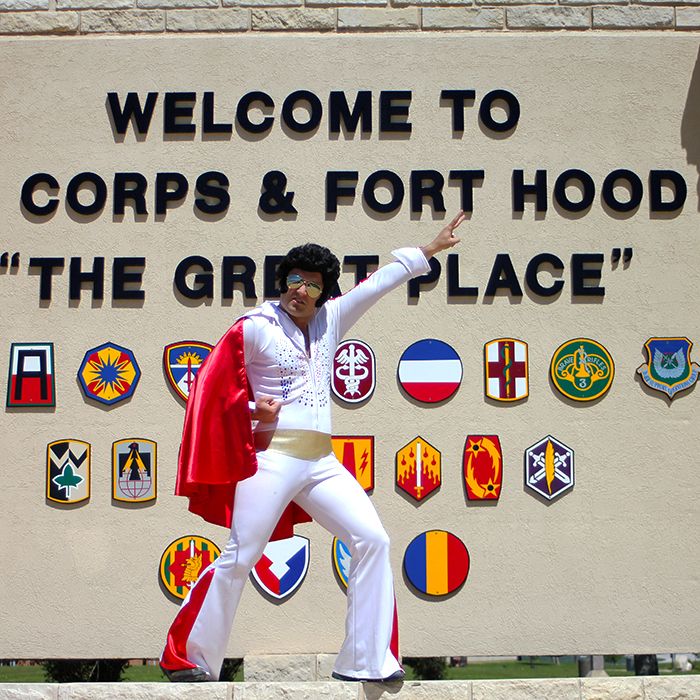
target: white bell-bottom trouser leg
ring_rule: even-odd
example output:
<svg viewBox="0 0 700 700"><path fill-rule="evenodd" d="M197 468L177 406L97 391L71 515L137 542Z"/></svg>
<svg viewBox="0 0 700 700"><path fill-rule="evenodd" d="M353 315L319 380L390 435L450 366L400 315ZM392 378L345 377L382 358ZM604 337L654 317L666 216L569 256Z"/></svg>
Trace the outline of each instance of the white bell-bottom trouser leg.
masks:
<svg viewBox="0 0 700 700"><path fill-rule="evenodd" d="M240 482L237 486L230 539L219 558L203 572L184 602L168 634L168 644L162 658L164 666L175 669L196 664L217 678L220 670L238 603L248 574L260 557L279 518L290 501L294 500L320 524L348 544L352 557L348 587L348 606L346 622L346 637L336 661L335 670L344 675L360 678L385 678L401 668L391 648L395 606L393 584L389 555L389 540L369 499L361 487L332 454L315 461L307 461L268 451L258 453L258 470L253 476Z"/></svg>

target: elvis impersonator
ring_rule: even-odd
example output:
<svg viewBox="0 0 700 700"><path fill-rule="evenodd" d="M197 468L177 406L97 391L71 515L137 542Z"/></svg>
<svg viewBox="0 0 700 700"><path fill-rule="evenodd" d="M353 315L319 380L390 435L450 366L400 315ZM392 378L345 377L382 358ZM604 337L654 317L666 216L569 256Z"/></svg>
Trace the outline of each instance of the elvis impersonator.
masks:
<svg viewBox="0 0 700 700"><path fill-rule="evenodd" d="M170 627L160 666L171 681L191 682L217 680L244 583L270 539L291 538L293 524L314 519L348 546L352 555L347 594L346 637L334 664L333 678L354 681L395 681L405 676L399 661L397 619L388 539L372 503L360 485L337 460L332 452L330 384L334 353L343 336L380 297L405 282L430 270L428 260L436 253L459 243L454 231L466 217L461 211L429 244L421 248L402 248L393 252L396 260L382 267L343 296L328 300L341 272L337 258L326 248L310 243L291 249L279 266L280 302L265 302L236 321L213 350L198 373L187 404L175 494L189 497L189 509L210 522L231 528L231 536L220 557L201 573Z"/></svg>

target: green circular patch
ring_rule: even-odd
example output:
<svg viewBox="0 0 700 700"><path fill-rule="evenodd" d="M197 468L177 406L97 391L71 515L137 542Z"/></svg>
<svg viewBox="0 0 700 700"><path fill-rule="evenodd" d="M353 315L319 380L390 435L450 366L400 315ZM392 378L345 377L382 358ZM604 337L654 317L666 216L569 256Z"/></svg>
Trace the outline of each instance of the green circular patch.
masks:
<svg viewBox="0 0 700 700"><path fill-rule="evenodd" d="M550 368L550 376L556 388L564 395L576 401L589 401L604 395L610 387L614 377L614 365L611 355L601 344L593 340L585 338L575 338L564 343L556 350L552 358Z"/></svg>

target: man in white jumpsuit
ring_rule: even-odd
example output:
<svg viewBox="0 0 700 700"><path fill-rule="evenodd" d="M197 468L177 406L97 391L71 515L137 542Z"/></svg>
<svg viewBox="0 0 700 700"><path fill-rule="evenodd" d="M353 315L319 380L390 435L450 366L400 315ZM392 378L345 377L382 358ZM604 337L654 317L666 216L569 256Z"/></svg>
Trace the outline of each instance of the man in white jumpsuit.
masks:
<svg viewBox="0 0 700 700"><path fill-rule="evenodd" d="M404 675L398 656L398 636L388 537L371 502L361 486L335 458L331 444L331 411L330 388L334 351L348 330L380 297L410 279L429 271L429 257L460 242L453 231L465 218L461 211L431 243L421 248L403 248L393 252L395 259L341 297L326 301L339 275L339 262L327 249L311 244L292 249L279 266L281 295L280 302L266 302L242 317L243 350L249 394L249 417L253 422L252 441L255 465L235 483L235 505L228 508L232 534L220 557L205 570L190 591L170 629L160 665L172 681L204 681L218 678L235 614L247 576L260 557L285 510L293 502L348 546L352 555L347 594L346 637L335 662L333 676L343 680L399 681ZM200 374L192 394L198 391Z"/></svg>

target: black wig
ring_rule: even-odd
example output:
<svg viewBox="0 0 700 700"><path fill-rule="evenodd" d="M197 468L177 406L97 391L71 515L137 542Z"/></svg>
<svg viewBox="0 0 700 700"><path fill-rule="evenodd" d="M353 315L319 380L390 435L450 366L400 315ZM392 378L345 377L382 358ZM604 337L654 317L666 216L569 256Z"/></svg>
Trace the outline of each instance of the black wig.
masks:
<svg viewBox="0 0 700 700"><path fill-rule="evenodd" d="M305 271L321 272L323 281L323 290L320 296L316 301L316 307L322 306L333 292L340 274L340 264L338 258L326 247L311 243L306 244L292 248L281 261L277 269L276 275L282 294L287 291L286 279L290 271L295 268Z"/></svg>

